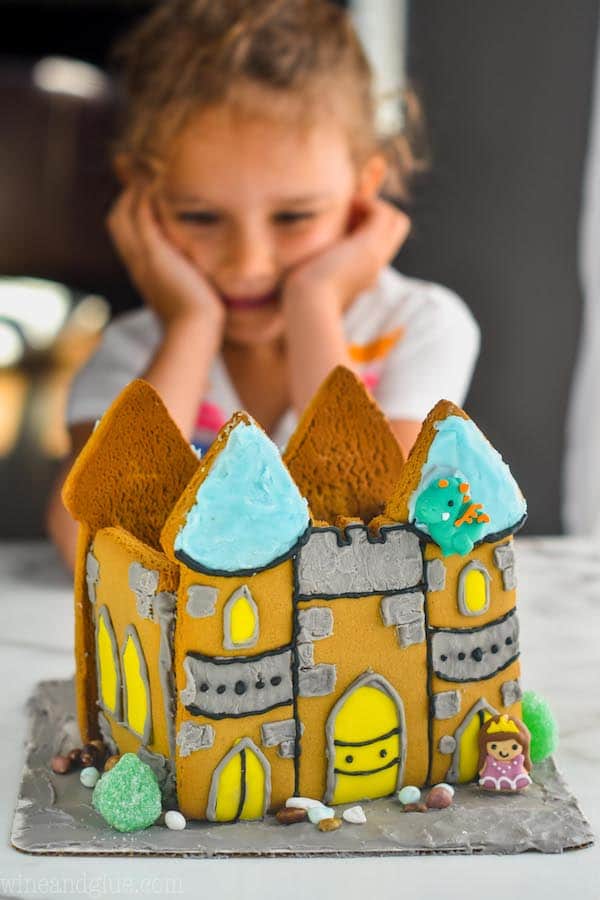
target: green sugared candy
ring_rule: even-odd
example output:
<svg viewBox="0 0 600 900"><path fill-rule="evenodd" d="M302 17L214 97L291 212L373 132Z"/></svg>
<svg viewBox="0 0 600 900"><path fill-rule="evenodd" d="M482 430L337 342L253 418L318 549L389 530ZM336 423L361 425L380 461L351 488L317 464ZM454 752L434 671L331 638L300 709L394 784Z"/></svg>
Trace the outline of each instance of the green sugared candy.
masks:
<svg viewBox="0 0 600 900"><path fill-rule="evenodd" d="M162 812L161 795L157 780L151 768L132 753L125 753L111 770L104 773L97 783L92 796L92 804L109 825L122 832L141 830L153 824Z"/></svg>
<svg viewBox="0 0 600 900"><path fill-rule="evenodd" d="M533 691L526 691L522 698L522 718L531 735L530 754L533 764L543 761L557 749L558 743L558 726L548 703L545 699Z"/></svg>

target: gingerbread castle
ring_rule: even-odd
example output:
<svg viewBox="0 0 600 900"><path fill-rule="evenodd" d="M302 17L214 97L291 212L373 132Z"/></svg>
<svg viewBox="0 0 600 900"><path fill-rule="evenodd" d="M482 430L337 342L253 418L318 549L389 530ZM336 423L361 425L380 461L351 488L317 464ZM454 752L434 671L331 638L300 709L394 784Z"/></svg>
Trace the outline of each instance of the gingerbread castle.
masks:
<svg viewBox="0 0 600 900"><path fill-rule="evenodd" d="M185 816L216 821L259 818L296 793L337 804L389 795L404 784L469 781L476 775L478 730L487 717L500 712L520 716L519 649L512 536L525 518L525 502L505 463L463 411L443 400L432 410L406 463L381 412L352 373L339 368L330 375L306 411L283 457L251 417L238 412L223 429L205 457L199 459L175 426L156 393L143 380L131 383L103 416L70 473L63 494L65 504L81 525L75 586L77 711L84 741L101 735L113 752L135 752L155 769L167 804L176 801Z"/></svg>

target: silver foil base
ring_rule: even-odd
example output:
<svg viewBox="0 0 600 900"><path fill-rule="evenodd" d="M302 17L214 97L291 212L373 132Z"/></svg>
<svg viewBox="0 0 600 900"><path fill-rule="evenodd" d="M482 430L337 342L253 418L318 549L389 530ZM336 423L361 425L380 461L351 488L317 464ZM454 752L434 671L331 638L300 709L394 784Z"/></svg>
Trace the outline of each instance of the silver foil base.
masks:
<svg viewBox="0 0 600 900"><path fill-rule="evenodd" d="M260 822L242 822L219 825L190 821L185 831L171 831L160 823L140 832L123 834L111 829L91 806L92 791L82 786L77 772L56 776L49 767L51 757L81 744L75 716L74 687L72 681L46 681L39 684L28 703L31 722L25 762L11 837L13 847L28 853L46 855L138 855L220 857L376 856L438 854L514 854L532 850L550 854L588 846L594 842L593 832L551 758L533 768L533 783L525 793L492 795L473 785L458 785L453 805L445 810L405 813L395 798L365 802L366 825L343 824L339 830L325 834L309 823L281 826L272 815ZM336 807L338 816L345 807Z"/></svg>

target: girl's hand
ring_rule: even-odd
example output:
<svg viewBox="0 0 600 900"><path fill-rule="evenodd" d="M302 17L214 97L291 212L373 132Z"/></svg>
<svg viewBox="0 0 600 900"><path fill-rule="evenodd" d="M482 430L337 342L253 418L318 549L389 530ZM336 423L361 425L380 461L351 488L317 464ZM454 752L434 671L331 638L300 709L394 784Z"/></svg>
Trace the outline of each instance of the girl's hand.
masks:
<svg viewBox="0 0 600 900"><path fill-rule="evenodd" d="M152 207L150 186L138 180L125 189L114 204L106 220L108 229L116 248L142 297L167 327L177 320L201 318L205 326L212 327L221 335L225 316L224 309L216 293L205 278L166 237Z"/></svg>
<svg viewBox="0 0 600 900"><path fill-rule="evenodd" d="M284 301L287 296L309 296L324 289L333 295L341 313L358 294L372 286L382 268L392 260L408 236L410 229L410 218L387 201L376 198L369 201L356 201L353 212L354 228L338 242L295 267L287 276L284 289Z"/></svg>

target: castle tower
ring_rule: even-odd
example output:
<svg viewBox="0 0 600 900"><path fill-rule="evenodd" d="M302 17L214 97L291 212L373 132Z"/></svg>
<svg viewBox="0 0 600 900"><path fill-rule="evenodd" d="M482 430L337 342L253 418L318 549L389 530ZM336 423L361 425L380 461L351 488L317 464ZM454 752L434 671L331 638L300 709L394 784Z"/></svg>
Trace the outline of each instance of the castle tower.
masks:
<svg viewBox="0 0 600 900"><path fill-rule="evenodd" d="M65 505L80 525L75 581L75 617L76 693L79 724L83 742L101 736L113 752L136 752L154 767L167 795L173 790L172 767L174 744L172 652L178 569L160 551L159 534L171 508L198 466L198 460L169 416L155 391L143 381L134 381L103 416L71 470L62 492Z"/></svg>
<svg viewBox="0 0 600 900"><path fill-rule="evenodd" d="M172 511L161 536L166 555L180 567L175 648L175 672L177 692L176 736L176 764L179 805L184 815L218 821L259 818L294 794L296 737L294 669L294 575L292 559L309 528L308 507L286 469L276 447L247 415L240 413L225 426Z"/></svg>
<svg viewBox="0 0 600 900"><path fill-rule="evenodd" d="M476 777L478 753L477 740L480 725L491 715L504 712L520 717L519 652L519 631L516 610L516 587L512 534L522 525L526 514L526 503L505 462L463 411L443 400L431 412L410 455L397 488L385 509L391 519L407 522L425 539L426 581L426 612L428 655L428 687L431 697L431 737L429 781L467 782Z"/></svg>
<svg viewBox="0 0 600 900"><path fill-rule="evenodd" d="M425 572L420 539L402 523L390 522L379 529L369 529L366 524L381 512L402 472L403 456L384 416L352 373L340 367L327 378L303 416L285 454L285 461L318 520L296 558L296 590L298 693L298 716L302 732L298 765L298 792L336 804L390 795L406 782L421 784L427 773L428 745L427 651L424 623Z"/></svg>

